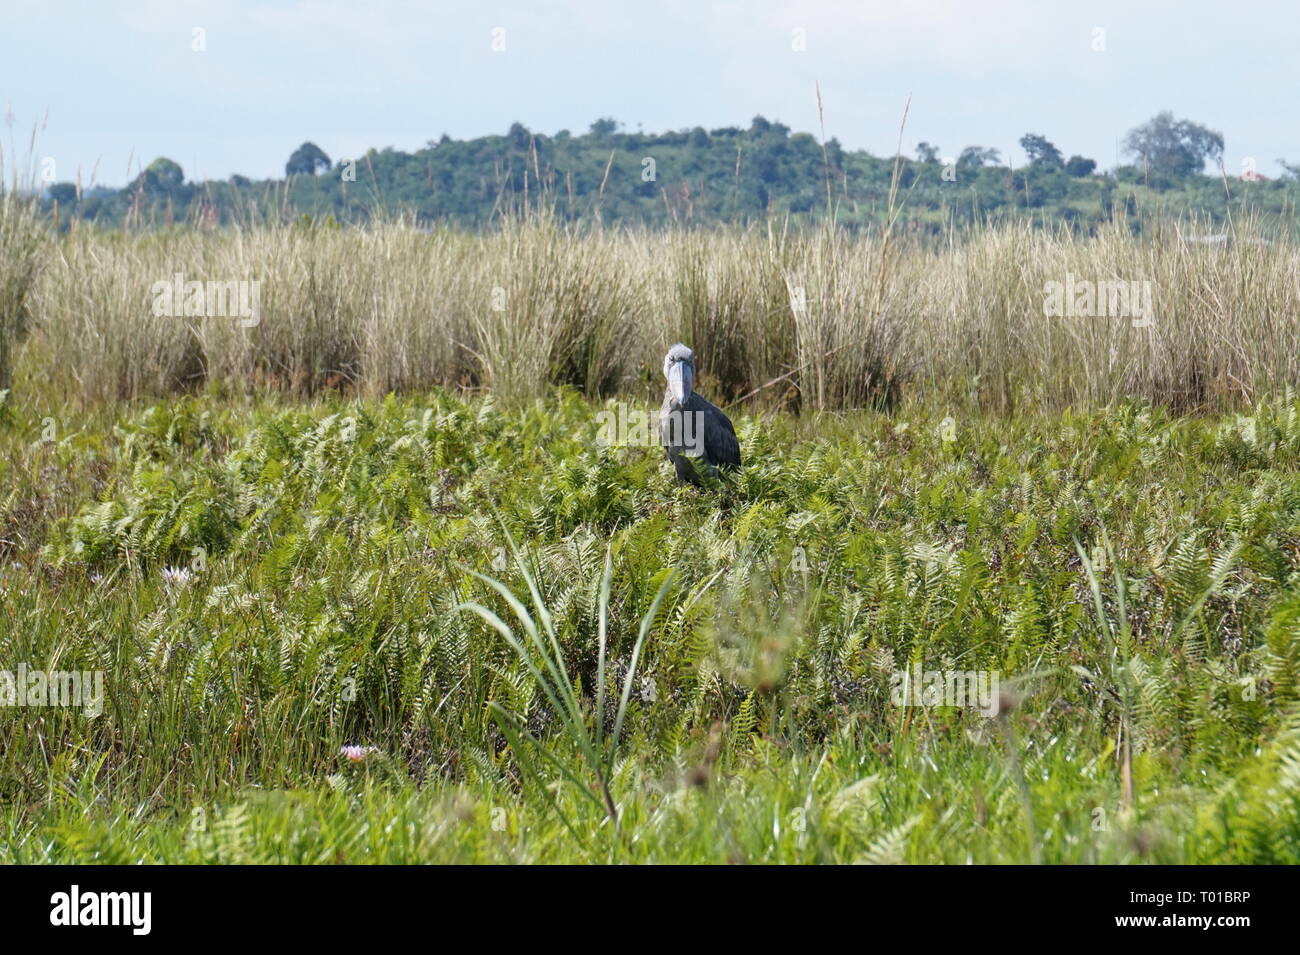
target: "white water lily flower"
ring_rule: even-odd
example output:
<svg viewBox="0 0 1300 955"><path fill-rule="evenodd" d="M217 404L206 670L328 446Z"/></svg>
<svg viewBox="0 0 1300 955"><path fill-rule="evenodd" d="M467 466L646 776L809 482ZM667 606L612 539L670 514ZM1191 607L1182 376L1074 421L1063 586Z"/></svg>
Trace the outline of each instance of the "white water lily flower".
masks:
<svg viewBox="0 0 1300 955"><path fill-rule="evenodd" d="M161 574L164 583L169 584L183 586L191 582L193 578L193 572L186 568L182 568L164 567Z"/></svg>

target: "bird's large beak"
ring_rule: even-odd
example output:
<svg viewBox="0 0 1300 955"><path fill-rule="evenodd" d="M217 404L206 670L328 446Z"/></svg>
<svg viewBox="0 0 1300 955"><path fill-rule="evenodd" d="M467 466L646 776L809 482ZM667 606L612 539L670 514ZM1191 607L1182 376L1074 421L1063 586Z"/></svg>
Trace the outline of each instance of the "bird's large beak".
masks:
<svg viewBox="0 0 1300 955"><path fill-rule="evenodd" d="M693 379L692 370L686 362L679 361L672 365L667 376L669 393L674 403L679 406L683 405L692 391Z"/></svg>

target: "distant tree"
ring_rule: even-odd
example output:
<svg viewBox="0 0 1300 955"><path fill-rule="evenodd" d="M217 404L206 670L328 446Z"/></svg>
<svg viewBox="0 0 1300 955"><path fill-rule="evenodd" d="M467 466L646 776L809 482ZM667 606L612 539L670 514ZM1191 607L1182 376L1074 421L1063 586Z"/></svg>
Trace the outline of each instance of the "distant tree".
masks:
<svg viewBox="0 0 1300 955"><path fill-rule="evenodd" d="M530 131L519 122L515 122L510 127L508 131L507 136L513 147L520 150L528 150L531 137Z"/></svg>
<svg viewBox="0 0 1300 955"><path fill-rule="evenodd" d="M1142 160L1153 170L1174 177L1182 177L1201 172L1208 158L1221 157L1224 147L1224 140L1222 134L1188 120L1175 120L1170 111L1163 111L1145 123L1129 131L1124 142L1126 151Z"/></svg>
<svg viewBox="0 0 1300 955"><path fill-rule="evenodd" d="M230 181L232 185L238 188L246 188L252 185L251 181L248 177L238 174L231 175Z"/></svg>
<svg viewBox="0 0 1300 955"><path fill-rule="evenodd" d="M1078 178L1087 176L1093 173L1096 167L1096 161L1077 155L1072 155L1065 164L1066 171L1070 176Z"/></svg>
<svg viewBox="0 0 1300 955"><path fill-rule="evenodd" d="M926 142L922 142L917 145L916 150L917 160L923 163L930 164L937 163L939 158L939 147Z"/></svg>
<svg viewBox="0 0 1300 955"><path fill-rule="evenodd" d="M618 130L620 124L614 119L607 117L603 117L598 119L591 124L589 132L593 135L599 137L606 137L615 134Z"/></svg>
<svg viewBox="0 0 1300 955"><path fill-rule="evenodd" d="M1022 137L1018 142L1029 158L1031 164L1039 166L1060 166L1063 162L1063 158L1059 149L1042 135L1029 133Z"/></svg>
<svg viewBox="0 0 1300 955"><path fill-rule="evenodd" d="M158 157L127 187L133 191L142 190L146 195L179 197L184 189L184 174L181 166L173 161L164 157Z"/></svg>
<svg viewBox="0 0 1300 955"><path fill-rule="evenodd" d="M286 176L298 174L314 176L319 172L330 170L331 161L327 154L312 142L305 142L292 153L285 167Z"/></svg>
<svg viewBox="0 0 1300 955"><path fill-rule="evenodd" d="M49 199L56 201L64 208L74 205L77 200L77 188L75 184L70 182L53 183L48 189L48 195Z"/></svg>
<svg viewBox="0 0 1300 955"><path fill-rule="evenodd" d="M1000 154L998 150L990 148L985 148L978 146L968 146L962 150L957 159L957 167L963 169L978 168L987 164L997 164L1000 158Z"/></svg>
<svg viewBox="0 0 1300 955"><path fill-rule="evenodd" d="M697 126L691 131L689 143L692 148L699 149L707 149L710 144L710 139L708 133L701 127Z"/></svg>

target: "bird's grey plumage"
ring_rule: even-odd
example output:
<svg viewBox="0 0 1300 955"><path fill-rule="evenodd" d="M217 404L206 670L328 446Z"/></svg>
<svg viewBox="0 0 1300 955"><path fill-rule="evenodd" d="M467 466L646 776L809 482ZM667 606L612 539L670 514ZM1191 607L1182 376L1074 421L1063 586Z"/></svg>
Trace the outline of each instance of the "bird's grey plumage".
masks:
<svg viewBox="0 0 1300 955"><path fill-rule="evenodd" d="M694 353L683 344L675 344L665 357L664 371L668 384L661 412L660 427L662 443L680 481L701 485L700 470L715 477L720 469L735 469L741 465L740 447L732 423L720 409L693 391L694 371Z"/></svg>

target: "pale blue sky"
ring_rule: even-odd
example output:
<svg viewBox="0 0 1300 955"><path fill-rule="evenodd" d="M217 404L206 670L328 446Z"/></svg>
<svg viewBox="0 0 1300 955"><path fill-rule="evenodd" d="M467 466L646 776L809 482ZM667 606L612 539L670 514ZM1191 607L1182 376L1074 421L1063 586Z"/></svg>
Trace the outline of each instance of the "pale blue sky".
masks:
<svg viewBox="0 0 1300 955"><path fill-rule="evenodd" d="M1059 2L1018 0L906 2L768 2L565 0L510 2L439 0L223 0L46 0L23 4L10 0L0 22L0 104L13 112L12 128L2 131L6 158L26 154L29 133L48 113L34 156L54 158L58 179L87 178L98 160L97 182L116 186L160 154L179 161L190 179L280 175L289 152L309 138L337 160L373 146L414 149L445 132L457 138L503 132L516 119L537 132L581 131L602 114L647 131L746 124L758 112L798 130L818 131L814 81L822 83L827 132L848 147L892 154L904 102L913 94L904 151L926 139L949 157L968 144L992 146L1022 162L1017 140L1027 130L1044 134L1061 148L1114 166L1118 139L1131 127L1166 108L1224 133L1228 172L1237 173L1248 156L1266 176L1278 173L1277 157L1300 162L1300 118L1292 101L1300 90L1300 11L1294 2ZM194 28L205 30L206 51L192 51ZM504 29L505 50L491 49L495 28ZM805 51L795 50L796 30L804 30ZM1097 29L1104 30L1104 50L1094 50Z"/></svg>

